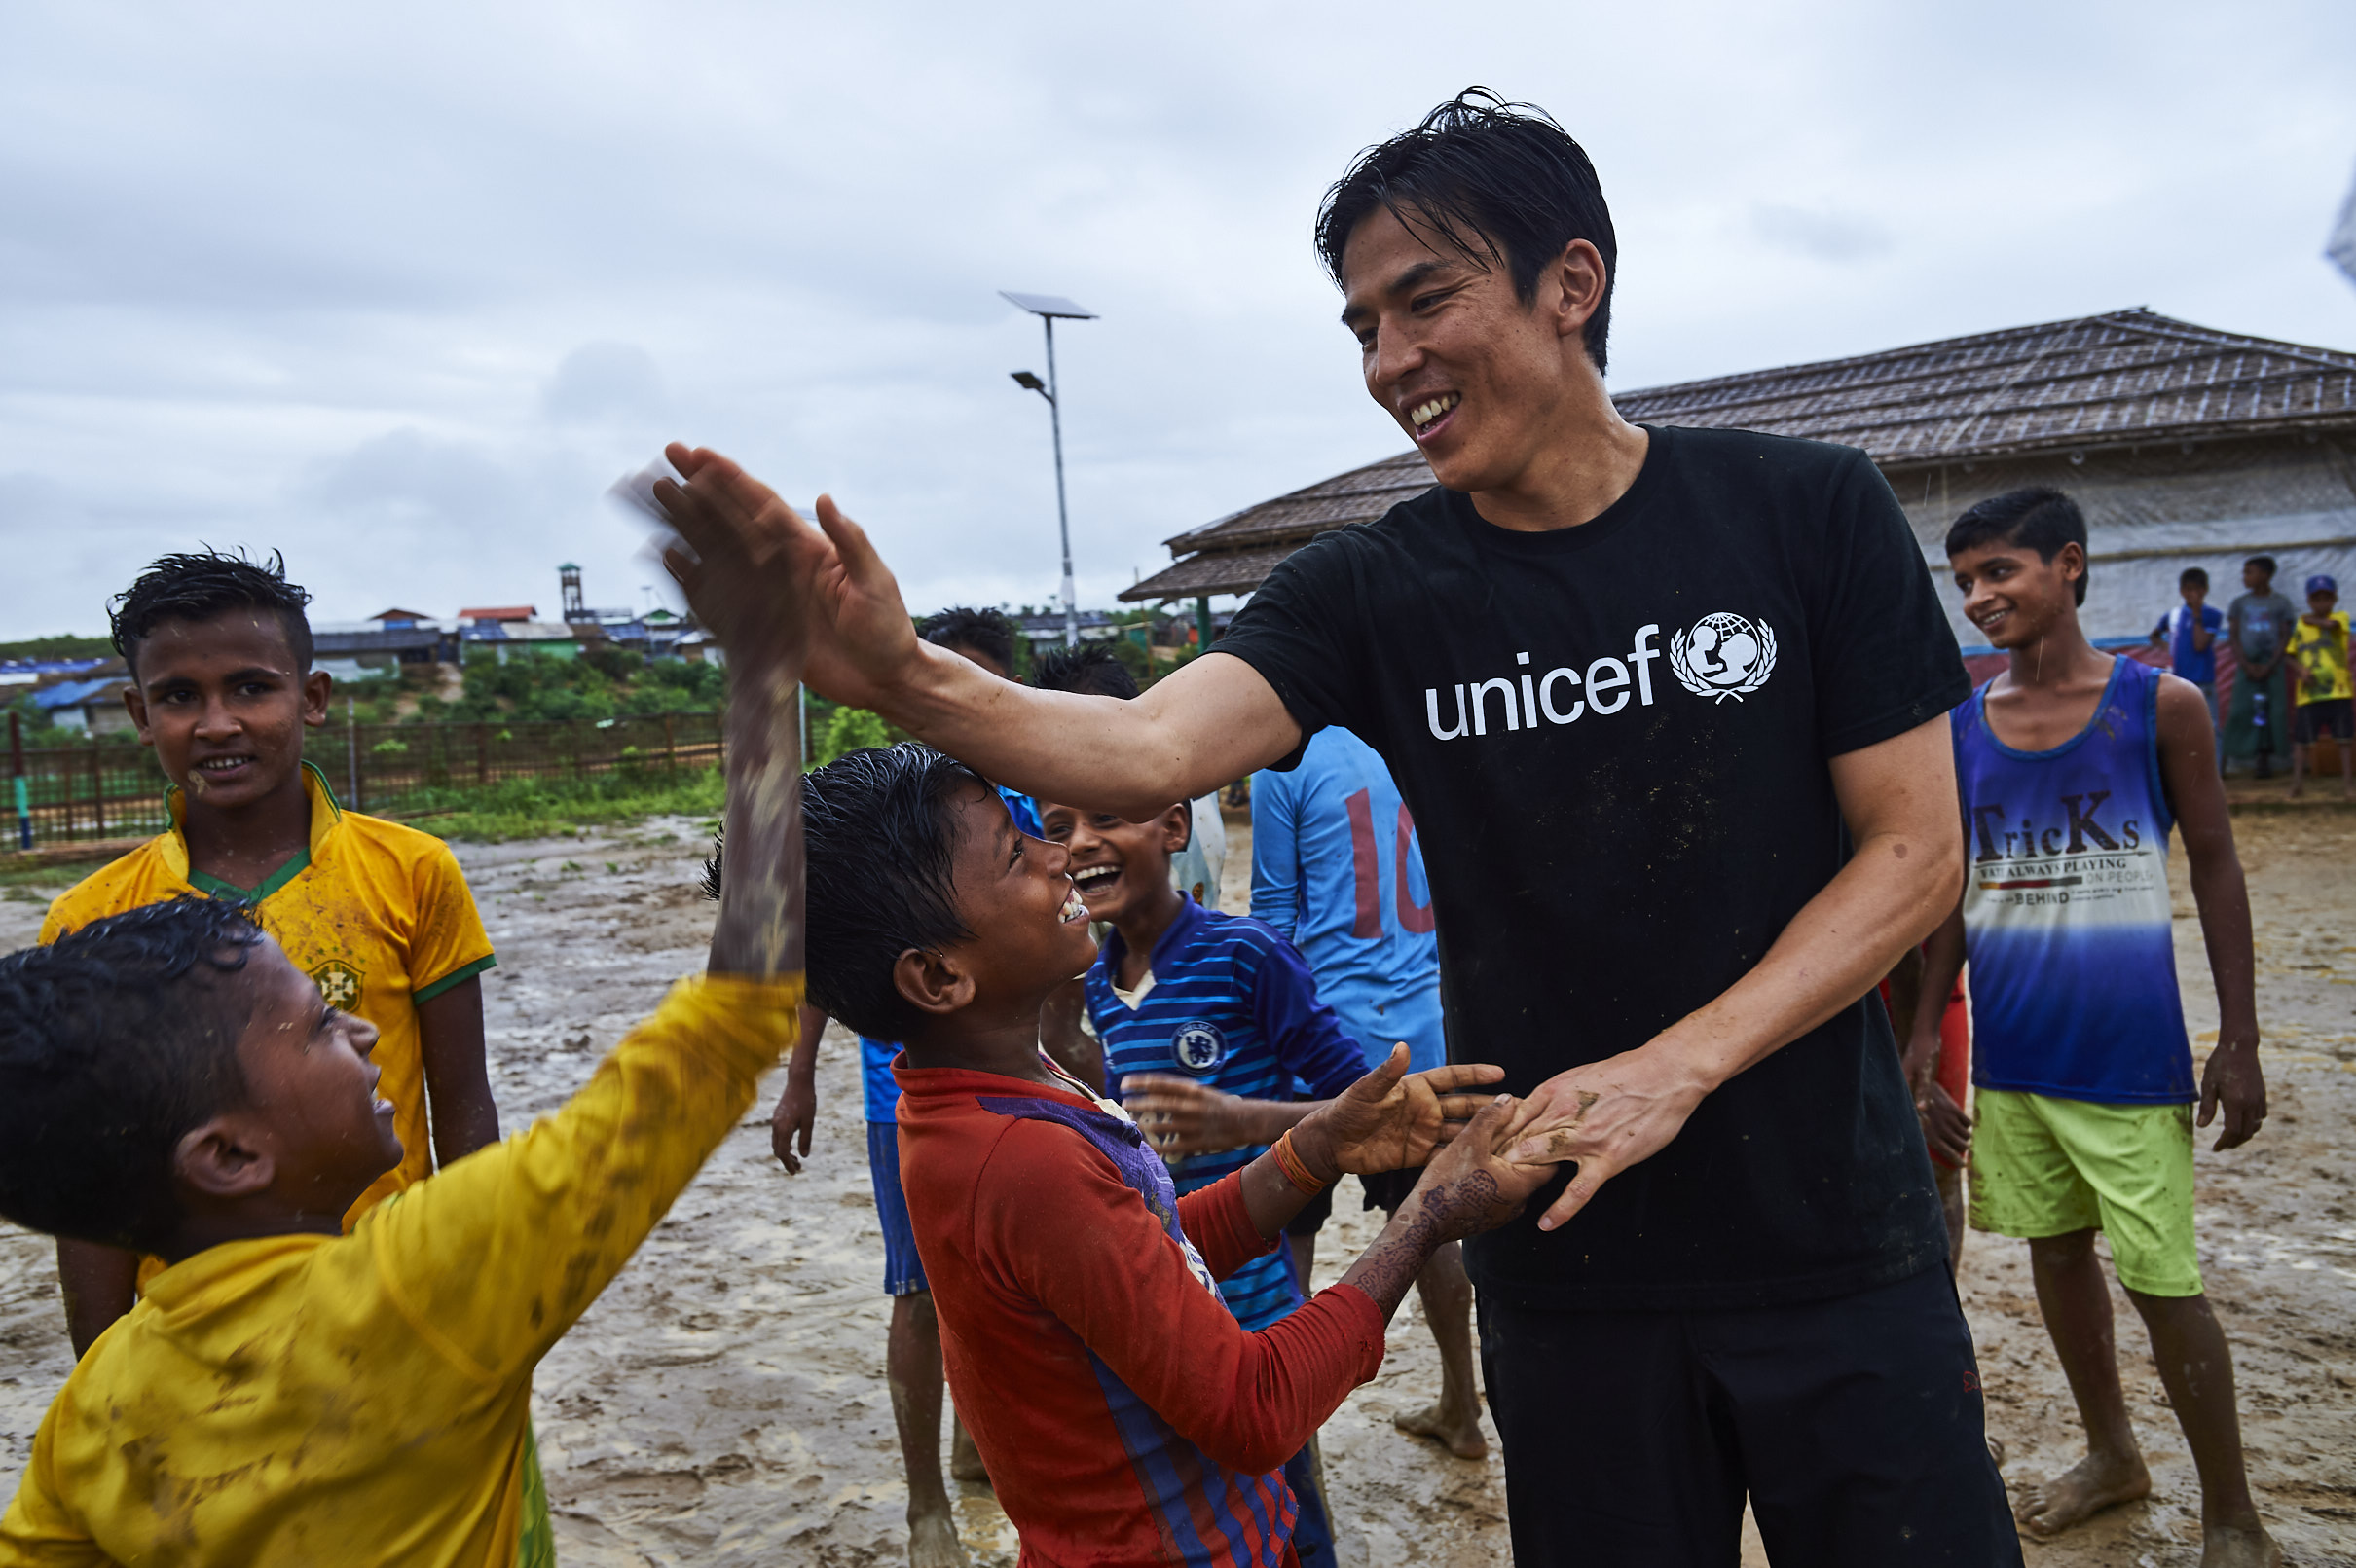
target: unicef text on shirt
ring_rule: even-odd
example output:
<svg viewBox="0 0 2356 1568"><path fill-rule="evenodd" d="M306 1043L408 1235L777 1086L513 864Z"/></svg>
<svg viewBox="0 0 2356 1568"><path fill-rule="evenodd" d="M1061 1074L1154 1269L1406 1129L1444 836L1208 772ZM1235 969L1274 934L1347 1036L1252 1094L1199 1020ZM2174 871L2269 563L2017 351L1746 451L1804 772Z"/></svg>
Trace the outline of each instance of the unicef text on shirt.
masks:
<svg viewBox="0 0 2356 1568"><path fill-rule="evenodd" d="M1665 655L1654 643L1661 632L1657 622L1637 629L1626 659L1604 654L1580 667L1565 664L1540 673L1527 667L1505 675L1454 685L1453 723L1442 726L1440 687L1426 689L1427 723L1432 737L1441 741L1488 735L1492 713L1501 715L1505 731L1537 728L1541 716L1556 726L1571 724L1589 712L1608 716L1624 710L1633 699L1642 708L1655 703L1651 663ZM1665 653L1679 686L1712 702L1740 701L1763 685L1774 670L1777 648L1774 633L1764 621L1722 610L1703 617L1692 628L1675 633ZM1532 655L1526 651L1515 655L1518 666L1529 667Z"/></svg>

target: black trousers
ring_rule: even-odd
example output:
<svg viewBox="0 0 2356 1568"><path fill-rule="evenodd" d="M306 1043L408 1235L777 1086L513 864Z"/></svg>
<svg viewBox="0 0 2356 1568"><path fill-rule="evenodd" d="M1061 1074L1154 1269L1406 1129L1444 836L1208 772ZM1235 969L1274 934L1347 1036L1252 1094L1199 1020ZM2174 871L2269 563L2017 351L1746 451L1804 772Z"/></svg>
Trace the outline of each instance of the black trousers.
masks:
<svg viewBox="0 0 2356 1568"><path fill-rule="evenodd" d="M2004 1487L1987 1448L1975 1356L1950 1275L1943 1264L1905 1280L1843 1297L1792 1306L1706 1312L1566 1312L1509 1309L1481 1295L1479 1317L1487 1396L1502 1443L1517 1568L1735 1568L1746 1495L1777 1568L1892 1568L1920 1564L2017 1568L2023 1557Z"/></svg>

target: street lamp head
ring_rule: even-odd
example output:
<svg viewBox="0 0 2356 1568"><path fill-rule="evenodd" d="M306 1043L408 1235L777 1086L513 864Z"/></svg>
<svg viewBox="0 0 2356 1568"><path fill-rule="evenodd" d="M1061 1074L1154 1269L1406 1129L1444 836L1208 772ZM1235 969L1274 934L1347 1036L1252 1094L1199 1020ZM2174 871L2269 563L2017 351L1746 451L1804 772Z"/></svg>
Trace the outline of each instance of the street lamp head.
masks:
<svg viewBox="0 0 2356 1568"><path fill-rule="evenodd" d="M1020 310L1048 318L1077 319L1097 319L1096 315L1066 297L1000 291L1004 298Z"/></svg>
<svg viewBox="0 0 2356 1568"><path fill-rule="evenodd" d="M1011 373L1012 379L1019 387L1037 392L1046 393L1046 384L1035 373L1025 370Z"/></svg>

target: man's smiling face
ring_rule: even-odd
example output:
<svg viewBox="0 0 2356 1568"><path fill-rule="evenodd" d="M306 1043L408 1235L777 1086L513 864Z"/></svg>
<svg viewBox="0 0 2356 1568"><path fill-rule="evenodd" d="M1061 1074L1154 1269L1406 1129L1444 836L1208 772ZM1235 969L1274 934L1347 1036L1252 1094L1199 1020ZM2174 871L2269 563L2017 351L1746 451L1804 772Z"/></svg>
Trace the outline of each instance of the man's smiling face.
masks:
<svg viewBox="0 0 2356 1568"><path fill-rule="evenodd" d="M1442 484L1464 492L1511 489L1552 444L1556 426L1582 375L1593 375L1579 332L1592 310L1566 299L1562 265L1540 269L1531 303L1522 303L1502 263L1478 264L1424 228L1379 208L1357 224L1344 250L1344 324L1358 340L1367 390L1413 439ZM1568 254L1601 274L1601 261L1587 241L1576 241Z"/></svg>

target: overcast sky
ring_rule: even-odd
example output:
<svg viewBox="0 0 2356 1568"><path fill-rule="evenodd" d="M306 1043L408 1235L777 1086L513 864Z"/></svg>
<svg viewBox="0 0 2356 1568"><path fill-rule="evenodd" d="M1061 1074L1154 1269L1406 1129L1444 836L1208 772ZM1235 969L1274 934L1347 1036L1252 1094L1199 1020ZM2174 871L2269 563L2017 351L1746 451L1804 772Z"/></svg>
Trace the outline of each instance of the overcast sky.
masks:
<svg viewBox="0 0 2356 1568"><path fill-rule="evenodd" d="M324 620L517 601L556 611L555 565L581 562L592 604L635 604L655 575L602 489L675 435L728 450L795 499L828 490L876 533L913 606L1050 600L1058 578L1047 408L1007 377L1042 365L1038 324L998 300L998 288L1068 294L1103 314L1059 336L1075 547L1085 605L1167 564L1165 536L1409 445L1369 399L1307 237L1317 199L1354 152L1475 81L1552 109L1598 163L1621 239L1610 380L1624 389L2139 305L2233 331L2356 348L2356 291L2320 255L2356 167L2356 5L2314 3L1528 5L668 5L136 6L79 1L0 7L0 638L103 628L103 602L155 554L202 542L281 549Z"/></svg>

